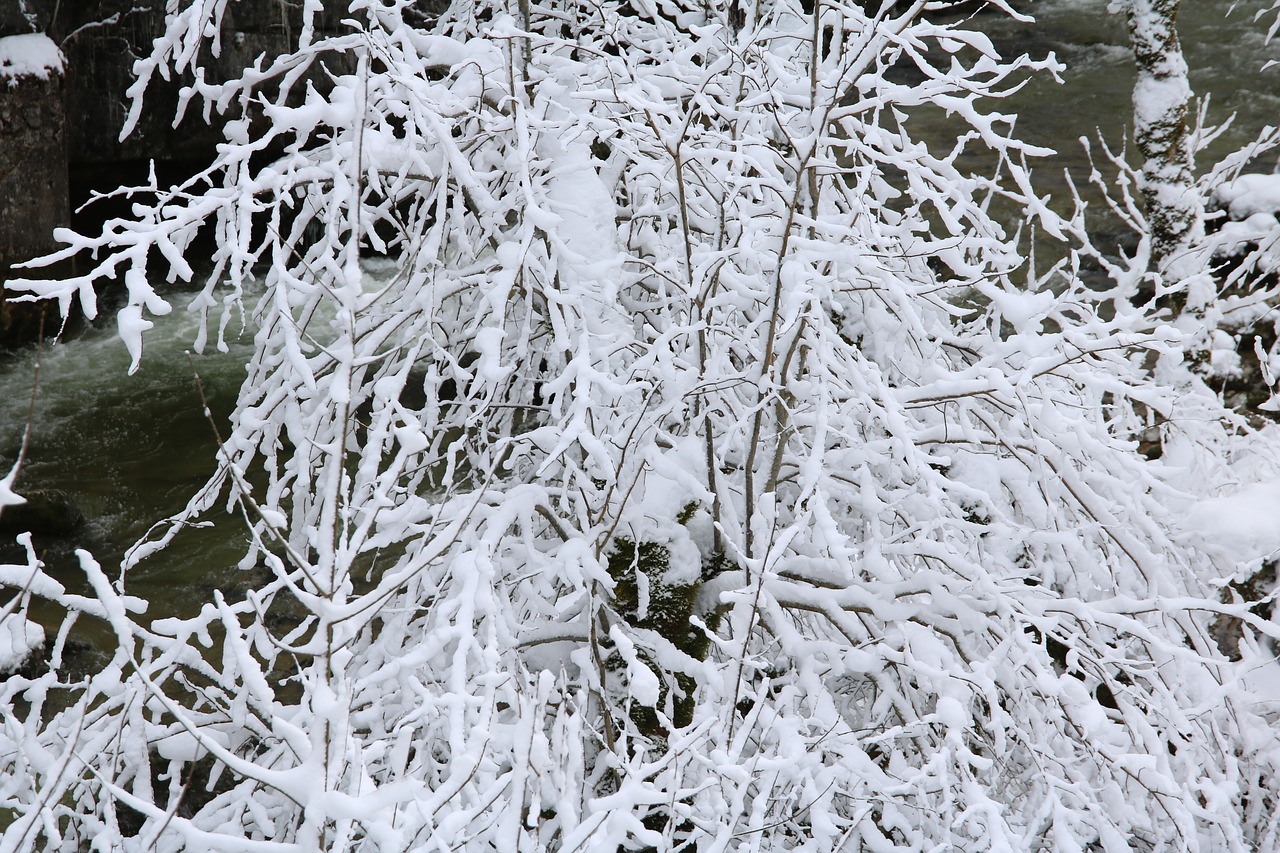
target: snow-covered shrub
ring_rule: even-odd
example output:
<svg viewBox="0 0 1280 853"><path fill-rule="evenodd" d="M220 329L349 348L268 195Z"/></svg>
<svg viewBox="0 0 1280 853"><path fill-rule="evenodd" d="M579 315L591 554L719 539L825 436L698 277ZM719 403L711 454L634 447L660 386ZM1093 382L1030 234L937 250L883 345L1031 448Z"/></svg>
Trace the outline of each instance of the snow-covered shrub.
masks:
<svg viewBox="0 0 1280 853"><path fill-rule="evenodd" d="M106 671L62 688L50 674L5 682L0 774L5 849L242 850L1006 850L1246 849L1273 845L1275 736L1207 631L1220 612L1254 620L1244 605L1220 605L1212 581L1233 572L1176 523L1185 499L1168 477L1216 471L1188 440L1185 458L1148 462L1134 439L1174 397L1150 375L1150 357L1180 340L1130 303L1130 280L1088 287L1076 273L1084 223L1055 216L1035 194L1012 120L985 103L1055 62L1005 58L965 22L936 24L915 4L606 0L514 5L458 0L427 30L405 23L405 0L353 0L348 33L320 39L304 25L294 54L259 61L238 80L190 86L186 107L232 113L216 163L181 187L139 191L132 221L110 221L100 236L63 235L68 253L94 252L82 277L27 287L95 313L94 283L124 279L120 331L137 361L153 319L171 310L159 280L197 275L185 252L201 226L217 230L215 267L190 309L206 315L216 345L244 324L257 344L214 478L156 540L138 544L125 563L164 559L163 544L225 505L253 531L243 565L266 564L272 579L238 603L219 596L192 619L148 614L86 554L81 557L99 600L75 600L48 584L36 590L112 626L120 648ZM140 77L191 67L226 4L203 0L178 8ZM990 214L995 201L1068 249L1066 262L1037 270L1013 229ZM913 136L913 113L942 108L959 129L944 145ZM973 174L973 149L993 155L994 174ZM45 695L68 695L42 718Z"/></svg>

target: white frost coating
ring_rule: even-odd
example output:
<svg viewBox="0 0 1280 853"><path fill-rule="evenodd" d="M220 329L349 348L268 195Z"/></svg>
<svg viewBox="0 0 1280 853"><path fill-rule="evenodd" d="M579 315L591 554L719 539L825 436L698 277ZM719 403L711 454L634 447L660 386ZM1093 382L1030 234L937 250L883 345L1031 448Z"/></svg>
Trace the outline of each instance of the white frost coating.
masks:
<svg viewBox="0 0 1280 853"><path fill-rule="evenodd" d="M46 80L51 73L61 74L64 69L64 58L57 45L46 35L38 33L0 37L0 78L16 78L26 76L31 76Z"/></svg>

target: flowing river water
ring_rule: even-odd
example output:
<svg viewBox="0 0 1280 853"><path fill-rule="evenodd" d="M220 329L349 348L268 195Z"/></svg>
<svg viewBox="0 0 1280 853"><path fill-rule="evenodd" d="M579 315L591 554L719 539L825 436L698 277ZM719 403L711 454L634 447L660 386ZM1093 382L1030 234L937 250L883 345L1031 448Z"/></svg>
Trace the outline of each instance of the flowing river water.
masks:
<svg viewBox="0 0 1280 853"><path fill-rule="evenodd" d="M36 540L52 572L71 588L84 589L73 549L87 548L112 575L125 550L155 523L179 510L212 470L216 446L212 428L204 416L193 376L198 370L213 411L223 418L234 403L251 345L249 332L226 352L187 357L197 321L181 309L187 300L173 293L174 313L156 321L139 372L127 376L128 358L109 319L66 342L0 357L0 470L8 470L29 419L34 432L19 489L62 490L79 506L87 521L75 535ZM1038 166L1042 192L1066 197L1065 172L1083 182L1090 167L1078 138L1101 136L1114 146L1122 145L1131 115L1130 93L1135 75L1123 20L1106 12L1107 0L1032 0L1021 5L1038 18L1034 25L986 15L981 23L1004 54L1056 55L1067 67L1061 83L1035 79L998 109L1019 114L1018 133L1028 141L1060 152ZM1280 67L1263 71L1264 63L1280 59L1280 41L1266 43L1266 22L1253 20L1272 0L1185 0L1179 27L1197 95L1210 95L1209 123L1221 123L1234 113L1237 120L1201 157L1201 168L1254 138L1264 125L1280 123ZM213 589L234 590L248 580L236 567L246 538L239 518L228 516L213 529L187 531L167 550L150 558L129 573L128 590L151 601L151 614L185 613L208 599ZM21 549L0 545L0 563L21 559ZM28 405L38 356L40 367L34 410ZM1102 216L1097 225L1102 232L1115 225ZM944 135L948 124L940 119L934 133ZM1250 166L1270 172L1274 161Z"/></svg>

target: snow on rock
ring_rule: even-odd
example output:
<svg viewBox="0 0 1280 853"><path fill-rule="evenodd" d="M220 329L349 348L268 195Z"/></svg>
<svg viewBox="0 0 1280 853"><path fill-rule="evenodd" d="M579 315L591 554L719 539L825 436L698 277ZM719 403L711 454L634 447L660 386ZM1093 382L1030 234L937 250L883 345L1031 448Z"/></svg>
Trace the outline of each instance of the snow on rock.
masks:
<svg viewBox="0 0 1280 853"><path fill-rule="evenodd" d="M0 674L10 674L18 670L31 655L43 647L45 638L44 630L37 624L17 614L12 613L0 618Z"/></svg>
<svg viewBox="0 0 1280 853"><path fill-rule="evenodd" d="M0 38L0 78L11 78L11 86L14 79L26 76L33 76L47 80L51 72L61 74L64 69L63 57L57 45L46 35L37 33L11 36Z"/></svg>
<svg viewBox="0 0 1280 853"><path fill-rule="evenodd" d="M1280 174L1247 174L1217 187L1213 195L1216 206L1226 212L1230 221L1225 222L1216 234L1210 235L1216 258L1238 257L1250 252L1255 253L1252 262L1260 272L1273 272L1280 268Z"/></svg>
<svg viewBox="0 0 1280 853"><path fill-rule="evenodd" d="M1277 239L1280 235L1280 229L1276 217L1269 213L1255 213L1239 221L1231 221L1224 223L1216 238L1219 245L1216 252L1220 256L1231 256L1240 254L1251 245L1257 245L1262 253L1260 265L1268 269L1272 269L1280 265L1280 257L1277 253Z"/></svg>
<svg viewBox="0 0 1280 853"><path fill-rule="evenodd" d="M1245 220L1256 214L1263 213L1274 215L1280 211L1280 174L1247 174L1220 186L1214 192L1214 198L1233 220Z"/></svg>
<svg viewBox="0 0 1280 853"><path fill-rule="evenodd" d="M1202 500L1193 505L1187 525L1218 545L1228 549L1242 562L1271 556L1280 551L1280 526L1275 522L1280 515L1280 481L1250 484L1231 494Z"/></svg>

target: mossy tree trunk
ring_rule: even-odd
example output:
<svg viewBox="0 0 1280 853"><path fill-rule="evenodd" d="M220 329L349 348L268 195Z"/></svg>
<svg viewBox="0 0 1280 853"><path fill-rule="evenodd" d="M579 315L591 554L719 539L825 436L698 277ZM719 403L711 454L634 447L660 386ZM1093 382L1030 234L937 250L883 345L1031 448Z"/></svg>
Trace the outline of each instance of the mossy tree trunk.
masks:
<svg viewBox="0 0 1280 853"><path fill-rule="evenodd" d="M1125 15L1138 73L1133 95L1135 143L1144 159L1140 177L1140 189L1145 205L1151 242L1152 267L1171 285L1193 275L1191 250L1203 233L1203 202L1195 186L1191 144L1187 120L1192 93L1188 80L1188 71L1175 27L1181 0L1122 0L1117 5ZM1185 307L1196 309L1194 298Z"/></svg>
<svg viewBox="0 0 1280 853"><path fill-rule="evenodd" d="M670 552L665 544L617 538L608 560L608 570L614 581L613 604L616 614L631 627L653 632L669 641L677 650L695 660L705 660L709 650L709 639L705 632L690 620L696 611L701 582L675 583L670 580ZM661 685L660 708L670 698L671 721L677 729L686 726L692 721L694 682L688 675L677 673ZM665 738L667 733L654 708L634 705L630 716L640 732L650 737ZM706 622L715 623L715 614L698 613ZM643 651L640 658L653 663ZM653 667L658 672L663 673L664 667Z"/></svg>

